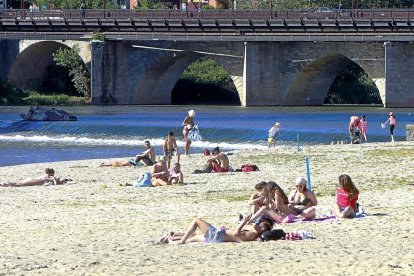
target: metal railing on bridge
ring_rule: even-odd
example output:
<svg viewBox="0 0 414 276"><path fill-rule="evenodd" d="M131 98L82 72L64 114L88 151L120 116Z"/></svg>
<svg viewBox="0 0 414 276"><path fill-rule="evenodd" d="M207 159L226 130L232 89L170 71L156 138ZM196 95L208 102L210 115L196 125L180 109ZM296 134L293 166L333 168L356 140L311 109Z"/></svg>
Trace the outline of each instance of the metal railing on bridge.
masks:
<svg viewBox="0 0 414 276"><path fill-rule="evenodd" d="M20 10L8 9L10 10L0 10L0 19L83 19L104 19L106 18L119 19L149 20L154 19L216 19L252 20L275 19L307 20L311 19L326 20L330 19L353 20L359 19L394 20L414 19L414 10L410 9L375 9L353 10L339 10L324 12L300 10L232 10L228 9L206 10L197 11L165 9L163 10L124 10L120 9L112 10L69 9L65 10L42 10L38 11Z"/></svg>

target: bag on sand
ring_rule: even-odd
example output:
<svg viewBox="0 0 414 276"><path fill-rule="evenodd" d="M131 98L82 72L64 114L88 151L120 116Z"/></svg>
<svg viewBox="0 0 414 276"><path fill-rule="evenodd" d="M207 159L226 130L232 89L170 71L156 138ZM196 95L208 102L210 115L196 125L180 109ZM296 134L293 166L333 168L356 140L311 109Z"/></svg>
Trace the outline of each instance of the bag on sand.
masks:
<svg viewBox="0 0 414 276"><path fill-rule="evenodd" d="M134 189L135 188L140 187L147 187L151 186L151 173L147 172L144 172L141 176L141 177L137 179L136 183L133 184Z"/></svg>

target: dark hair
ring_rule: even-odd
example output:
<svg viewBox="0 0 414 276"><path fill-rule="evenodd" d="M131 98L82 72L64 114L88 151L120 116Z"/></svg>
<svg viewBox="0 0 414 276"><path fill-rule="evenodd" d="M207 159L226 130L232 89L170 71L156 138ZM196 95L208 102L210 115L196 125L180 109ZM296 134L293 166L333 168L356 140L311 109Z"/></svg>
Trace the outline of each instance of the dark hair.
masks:
<svg viewBox="0 0 414 276"><path fill-rule="evenodd" d="M171 131L167 134L170 136L174 136L174 132Z"/></svg>
<svg viewBox="0 0 414 276"><path fill-rule="evenodd" d="M262 181L260 182L255 185L255 189L258 190L265 188L266 184L266 182L264 181Z"/></svg>
<svg viewBox="0 0 414 276"><path fill-rule="evenodd" d="M52 168L46 168L45 171L46 174L50 175L54 175L55 173L54 169Z"/></svg>
<svg viewBox="0 0 414 276"><path fill-rule="evenodd" d="M273 227L273 220L265 216L262 216L259 220L259 226L261 223L265 223L268 227L268 229L264 231L270 231Z"/></svg>
<svg viewBox="0 0 414 276"><path fill-rule="evenodd" d="M212 154L214 155L216 153L220 153L220 151L219 147L217 147L213 149Z"/></svg>
<svg viewBox="0 0 414 276"><path fill-rule="evenodd" d="M147 144L146 143L150 144L149 140L147 140L143 143Z"/></svg>

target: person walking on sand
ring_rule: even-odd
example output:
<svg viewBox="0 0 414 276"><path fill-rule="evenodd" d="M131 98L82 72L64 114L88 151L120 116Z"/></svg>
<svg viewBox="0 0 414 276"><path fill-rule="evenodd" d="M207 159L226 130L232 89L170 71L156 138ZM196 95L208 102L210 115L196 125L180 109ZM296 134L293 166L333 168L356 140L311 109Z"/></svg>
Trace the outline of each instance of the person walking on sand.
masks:
<svg viewBox="0 0 414 276"><path fill-rule="evenodd" d="M172 156L175 155L177 156L177 163L181 162L180 161L180 156L178 147L176 141L174 137L174 133L172 132L173 131L169 132L165 141L164 142L163 151L164 149L164 155L168 158L167 165L168 170L170 167Z"/></svg>
<svg viewBox="0 0 414 276"><path fill-rule="evenodd" d="M339 176L339 188L336 194L336 203L334 206L334 215L340 218L354 218L357 211L357 202L359 194L358 190L354 184L350 176L346 174L342 174L344 175Z"/></svg>
<svg viewBox="0 0 414 276"><path fill-rule="evenodd" d="M366 116L367 115L363 114L361 119L360 121L362 136L360 140L362 141L362 137L364 138L365 142L368 142L366 132L367 134L367 131L368 123L366 119Z"/></svg>
<svg viewBox="0 0 414 276"><path fill-rule="evenodd" d="M268 147L269 149L272 144L274 148L275 147L277 139L280 133L280 123L278 122L276 122L272 128L268 131Z"/></svg>
<svg viewBox="0 0 414 276"><path fill-rule="evenodd" d="M182 124L184 126L183 130L184 142L185 143L184 152L187 155L189 155L189 151L192 140L188 138L188 135L191 129L194 127L195 123L194 119L195 115L195 111L194 110L190 110L189 112L188 110L188 115L184 120Z"/></svg>
<svg viewBox="0 0 414 276"><path fill-rule="evenodd" d="M394 131L396 124L396 118L394 113L393 112L389 112L389 117L387 121L383 124L382 125L383 129L389 121L389 127L391 138L391 142L394 142Z"/></svg>
<svg viewBox="0 0 414 276"><path fill-rule="evenodd" d="M270 219L266 218L260 219L259 223L254 225L246 225L249 221L251 217L247 215L237 227L228 230L223 227L217 228L202 219L198 218L194 219L187 230L184 234L174 234L172 231L169 238L164 242L171 244L206 243L238 242L254 241L262 235L263 233L272 229L273 225ZM200 230L201 234L195 235L196 229Z"/></svg>

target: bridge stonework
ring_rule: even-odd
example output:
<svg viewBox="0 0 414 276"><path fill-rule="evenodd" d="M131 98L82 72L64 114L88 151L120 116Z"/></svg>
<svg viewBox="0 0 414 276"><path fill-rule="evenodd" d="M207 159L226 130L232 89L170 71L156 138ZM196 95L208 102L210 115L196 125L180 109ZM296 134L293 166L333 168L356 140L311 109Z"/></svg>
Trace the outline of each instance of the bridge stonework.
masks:
<svg viewBox="0 0 414 276"><path fill-rule="evenodd" d="M19 53L18 47L19 41L17 40L0 40L0 81L7 81L7 78L14 61L18 55Z"/></svg>

